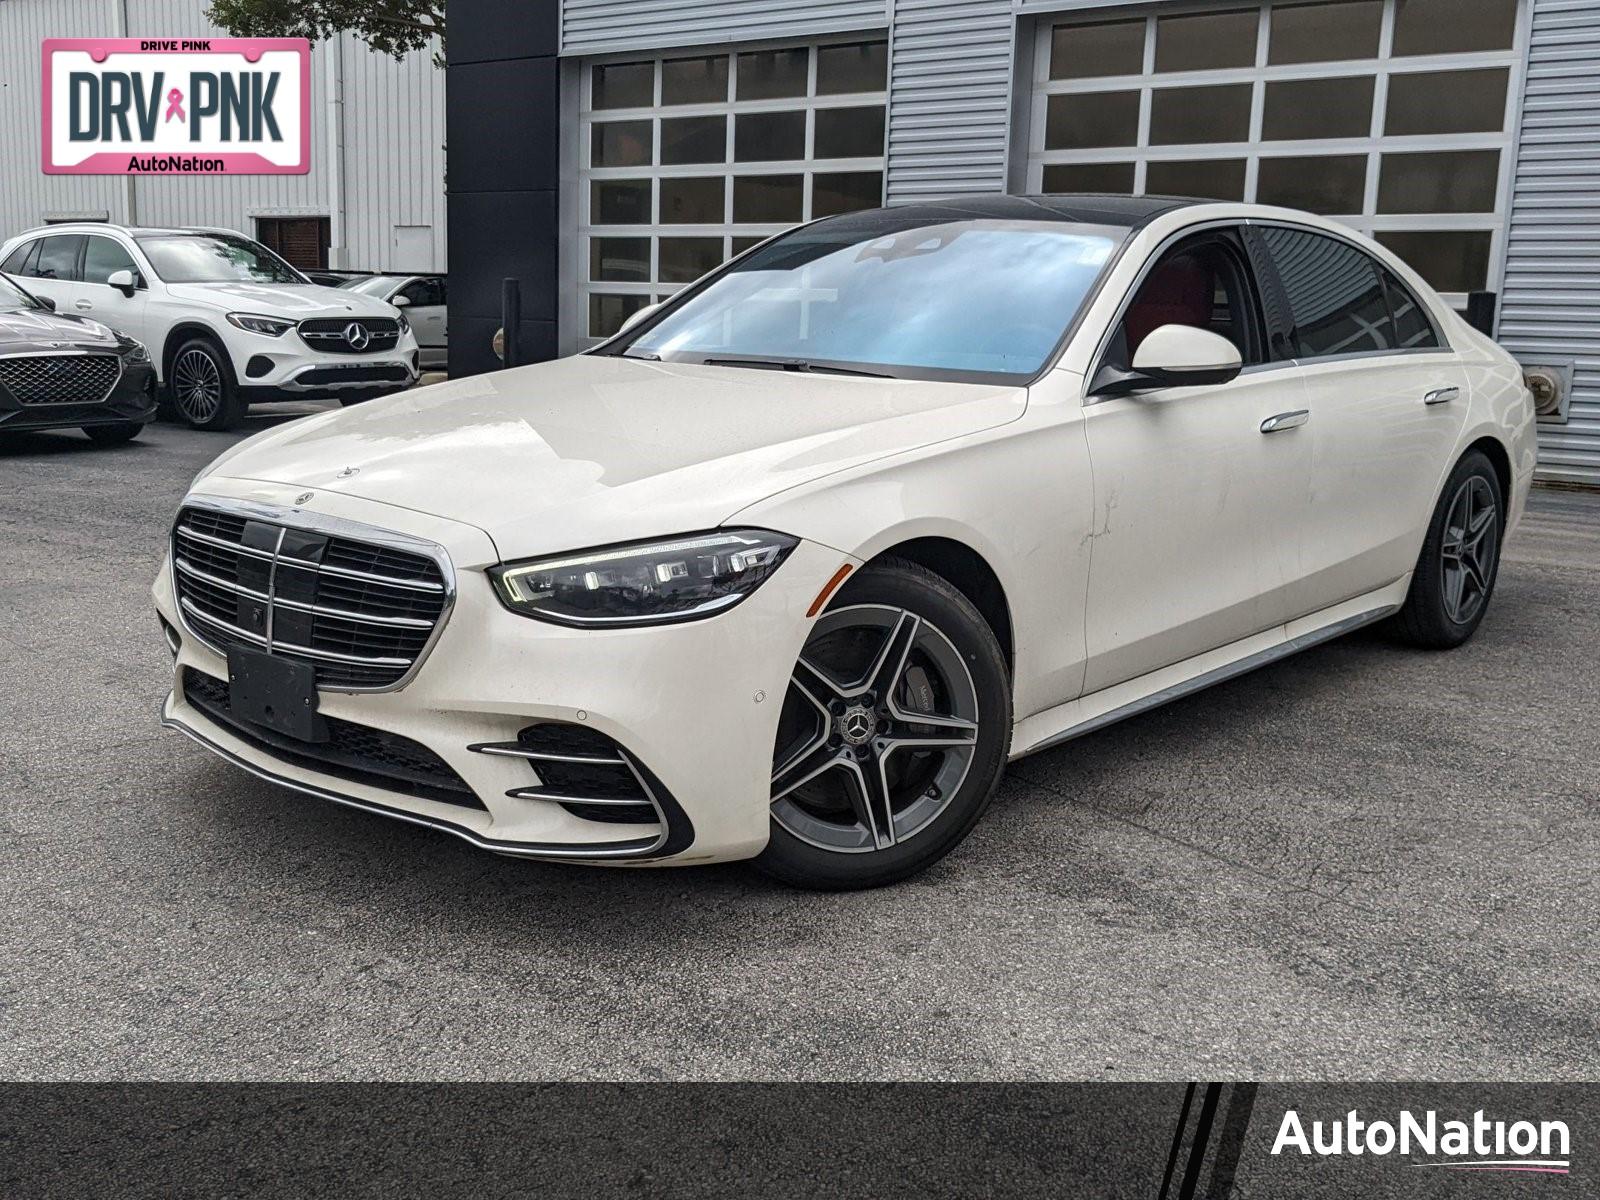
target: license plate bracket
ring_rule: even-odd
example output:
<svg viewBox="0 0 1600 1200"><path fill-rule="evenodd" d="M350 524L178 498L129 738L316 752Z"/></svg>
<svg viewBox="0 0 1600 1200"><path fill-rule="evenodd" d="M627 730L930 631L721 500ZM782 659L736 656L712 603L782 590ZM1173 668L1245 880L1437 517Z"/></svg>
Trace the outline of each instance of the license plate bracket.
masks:
<svg viewBox="0 0 1600 1200"><path fill-rule="evenodd" d="M325 742L329 737L326 720L319 715L314 665L250 649L235 647L228 651L230 709L237 718L304 742Z"/></svg>

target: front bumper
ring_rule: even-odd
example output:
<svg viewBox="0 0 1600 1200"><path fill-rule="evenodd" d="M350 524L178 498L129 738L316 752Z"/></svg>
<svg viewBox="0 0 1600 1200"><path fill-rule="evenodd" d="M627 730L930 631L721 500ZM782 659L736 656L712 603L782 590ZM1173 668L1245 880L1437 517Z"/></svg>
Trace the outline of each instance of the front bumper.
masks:
<svg viewBox="0 0 1600 1200"><path fill-rule="evenodd" d="M487 533L472 527L369 501L321 491L316 499L319 513L432 540L446 551L456 571L455 603L425 660L403 687L387 692L319 692L321 714L408 738L433 752L468 785L482 807L465 807L341 777L248 740L188 701L181 682L185 668L226 679L226 660L186 628L175 605L170 561L164 562L153 589L158 612L180 634L174 687L163 708L163 720L243 768L299 791L448 832L488 850L540 859L630 863L688 863L750 858L766 845L773 745L790 672L807 630L806 609L842 561L836 551L803 541L773 578L740 605L708 620L648 629L579 631L510 614L496 599L486 571L499 557ZM483 745L514 743L522 729L542 721L581 727L613 739L658 787L667 828L584 819L557 803L516 795L541 782L537 762L483 752ZM207 479L205 493L287 507L299 489L251 481Z"/></svg>
<svg viewBox="0 0 1600 1200"><path fill-rule="evenodd" d="M222 335L231 356L236 378L246 397L252 401L321 398L333 396L376 395L402 390L414 384L420 372L420 353L413 331L406 331L392 348L368 353L336 352L310 347L292 331L274 339L229 327Z"/></svg>

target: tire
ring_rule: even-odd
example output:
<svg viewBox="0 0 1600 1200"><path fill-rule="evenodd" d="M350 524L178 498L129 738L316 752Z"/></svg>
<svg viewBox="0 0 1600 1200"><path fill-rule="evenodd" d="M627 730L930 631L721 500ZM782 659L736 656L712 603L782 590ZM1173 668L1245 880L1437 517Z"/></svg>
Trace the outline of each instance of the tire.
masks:
<svg viewBox="0 0 1600 1200"><path fill-rule="evenodd" d="M989 805L1008 756L1012 718L1009 671L994 632L971 602L944 579L908 560L884 559L858 572L818 618L795 666L775 744L771 838L754 865L787 884L819 891L881 887L919 873L943 857L965 838Z"/></svg>
<svg viewBox="0 0 1600 1200"><path fill-rule="evenodd" d="M178 418L194 428L211 431L225 431L238 427L247 406L242 400L229 356L218 343L208 337L196 337L183 342L174 353L167 375L167 391Z"/></svg>
<svg viewBox="0 0 1600 1200"><path fill-rule="evenodd" d="M1432 517L1405 604L1394 619L1392 628L1403 641L1422 648L1447 649L1461 645L1473 635L1487 610L1497 577L1504 526L1504 498L1493 466L1482 452L1474 451L1464 456L1449 476Z"/></svg>
<svg viewBox="0 0 1600 1200"><path fill-rule="evenodd" d="M139 435L144 427L143 422L121 422L117 423L82 427L85 434L96 443L106 445L121 444L131 441Z"/></svg>

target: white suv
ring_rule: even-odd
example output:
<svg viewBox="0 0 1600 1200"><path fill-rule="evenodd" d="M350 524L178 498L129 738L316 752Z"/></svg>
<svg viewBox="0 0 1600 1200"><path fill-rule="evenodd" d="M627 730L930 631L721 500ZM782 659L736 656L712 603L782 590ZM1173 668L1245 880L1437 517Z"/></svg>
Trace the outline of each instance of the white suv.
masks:
<svg viewBox="0 0 1600 1200"><path fill-rule="evenodd" d="M66 313L82 313L146 344L175 412L196 428L225 429L235 426L250 403L279 399L335 397L347 404L401 390L415 383L419 369L418 345L404 314L386 302L360 293L316 285L261 244L229 230L130 228L98 223L54 225L25 232L0 246L0 271L25 280L29 290Z"/></svg>

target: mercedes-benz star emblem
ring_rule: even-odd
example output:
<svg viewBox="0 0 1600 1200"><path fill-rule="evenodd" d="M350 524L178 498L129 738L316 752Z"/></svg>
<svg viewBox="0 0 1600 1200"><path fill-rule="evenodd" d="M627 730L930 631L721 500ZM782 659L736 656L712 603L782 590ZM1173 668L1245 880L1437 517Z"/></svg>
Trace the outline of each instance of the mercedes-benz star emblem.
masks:
<svg viewBox="0 0 1600 1200"><path fill-rule="evenodd" d="M366 348L370 341L371 335L365 325L357 321L353 321L345 327L344 336L347 343L351 348L358 351Z"/></svg>
<svg viewBox="0 0 1600 1200"><path fill-rule="evenodd" d="M838 718L838 726L840 737L850 746L859 746L868 741L876 731L878 722L875 714L868 708L858 704L847 708Z"/></svg>
<svg viewBox="0 0 1600 1200"><path fill-rule="evenodd" d="M360 467L356 466L347 466L338 473L336 478L348 478L360 473Z"/></svg>

